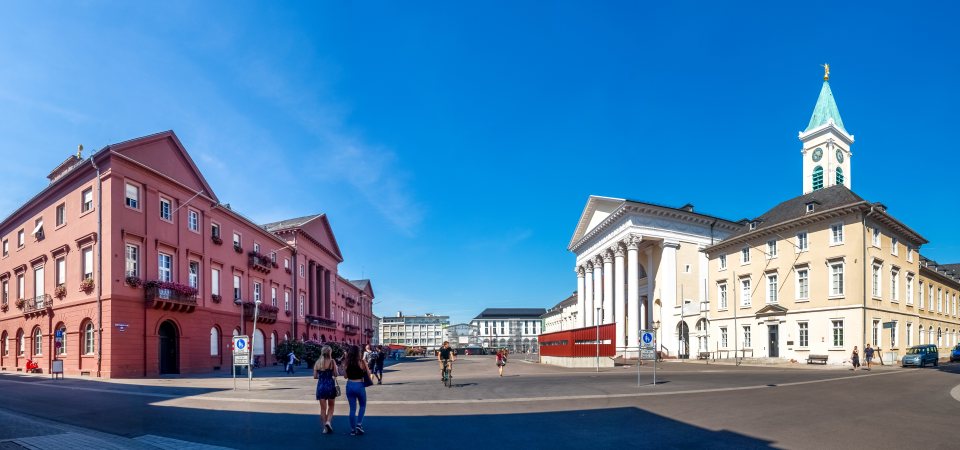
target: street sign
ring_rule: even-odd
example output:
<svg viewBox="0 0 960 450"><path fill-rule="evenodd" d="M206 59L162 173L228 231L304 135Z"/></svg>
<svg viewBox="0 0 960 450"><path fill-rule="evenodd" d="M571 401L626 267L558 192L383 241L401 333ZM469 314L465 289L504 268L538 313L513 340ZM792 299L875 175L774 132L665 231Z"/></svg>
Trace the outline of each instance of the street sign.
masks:
<svg viewBox="0 0 960 450"><path fill-rule="evenodd" d="M250 351L249 344L249 337L244 335L245 336L233 336L233 346L235 354L242 353L249 355Z"/></svg>
<svg viewBox="0 0 960 450"><path fill-rule="evenodd" d="M655 338L653 330L640 330L640 344L641 348L646 349L655 349Z"/></svg>
<svg viewBox="0 0 960 450"><path fill-rule="evenodd" d="M641 349L640 352L640 356L641 360L655 360L656 358L656 353L654 349Z"/></svg>
<svg viewBox="0 0 960 450"><path fill-rule="evenodd" d="M883 325L883 329L891 329L895 328L896 322L897 321L893 321L889 322L884 322Z"/></svg>
<svg viewBox="0 0 960 450"><path fill-rule="evenodd" d="M57 329L55 332L55 338L58 339L62 339L63 337L63 329Z"/></svg>
<svg viewBox="0 0 960 450"><path fill-rule="evenodd" d="M241 354L239 353L235 353L233 363L235 365L250 365L249 353L245 353Z"/></svg>

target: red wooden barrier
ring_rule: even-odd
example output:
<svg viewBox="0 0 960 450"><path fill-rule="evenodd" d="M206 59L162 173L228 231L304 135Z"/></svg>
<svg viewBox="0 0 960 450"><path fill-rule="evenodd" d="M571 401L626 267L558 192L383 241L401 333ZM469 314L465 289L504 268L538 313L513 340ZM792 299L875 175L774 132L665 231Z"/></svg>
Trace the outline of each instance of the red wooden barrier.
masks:
<svg viewBox="0 0 960 450"><path fill-rule="evenodd" d="M598 327L594 326L543 334L538 337L540 353L544 356L577 357L597 357L597 335L599 330L599 356L615 357L615 324L606 324Z"/></svg>

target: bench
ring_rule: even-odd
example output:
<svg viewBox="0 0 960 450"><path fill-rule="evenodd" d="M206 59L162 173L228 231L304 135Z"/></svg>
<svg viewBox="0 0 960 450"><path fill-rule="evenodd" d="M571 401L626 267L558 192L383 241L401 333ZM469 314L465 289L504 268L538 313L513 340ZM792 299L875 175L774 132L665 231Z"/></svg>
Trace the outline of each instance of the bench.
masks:
<svg viewBox="0 0 960 450"><path fill-rule="evenodd" d="M700 360L709 360L711 355L711 353L709 352L699 352L697 356L697 359Z"/></svg>
<svg viewBox="0 0 960 450"><path fill-rule="evenodd" d="M828 356L826 355L814 355L810 354L812 355L808 355L807 360L806 359L807 364L819 363L825 365L827 364Z"/></svg>

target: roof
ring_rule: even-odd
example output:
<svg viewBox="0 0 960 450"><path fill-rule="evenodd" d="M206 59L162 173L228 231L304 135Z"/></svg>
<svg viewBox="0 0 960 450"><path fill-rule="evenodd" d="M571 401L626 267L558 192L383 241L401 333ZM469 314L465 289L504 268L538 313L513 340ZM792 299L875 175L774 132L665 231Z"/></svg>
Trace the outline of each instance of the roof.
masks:
<svg viewBox="0 0 960 450"><path fill-rule="evenodd" d="M840 129L846 132L836 103L828 81L824 81L810 121L804 132L810 131L828 123L832 119L834 124Z"/></svg>
<svg viewBox="0 0 960 450"><path fill-rule="evenodd" d="M563 308L577 304L578 300L578 294L575 290L571 295L554 306L548 309L542 316L543 317L558 314L562 312Z"/></svg>
<svg viewBox="0 0 960 450"><path fill-rule="evenodd" d="M366 289L370 284L370 280L368 279L364 279L360 280L348 280L348 281L362 291Z"/></svg>
<svg viewBox="0 0 960 450"><path fill-rule="evenodd" d="M527 317L538 318L546 312L546 308L487 308L479 315L474 319L510 318Z"/></svg>
<svg viewBox="0 0 960 450"><path fill-rule="evenodd" d="M321 216L323 214L315 214L311 215L269 223L262 225L263 228L272 232L278 230L299 227L316 218Z"/></svg>
<svg viewBox="0 0 960 450"><path fill-rule="evenodd" d="M827 188L815 190L807 194L792 198L779 204L755 219L746 221L740 230L729 236L727 240L775 226L807 215L807 203L816 202L814 213L850 205L866 201L842 184L838 184ZM756 221L756 229L750 230L749 224Z"/></svg>

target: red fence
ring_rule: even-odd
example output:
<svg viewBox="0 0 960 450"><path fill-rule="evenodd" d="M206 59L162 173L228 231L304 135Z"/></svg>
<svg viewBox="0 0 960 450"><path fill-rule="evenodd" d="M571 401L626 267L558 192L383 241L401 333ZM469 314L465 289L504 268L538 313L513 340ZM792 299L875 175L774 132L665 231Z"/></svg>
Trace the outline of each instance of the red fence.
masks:
<svg viewBox="0 0 960 450"><path fill-rule="evenodd" d="M598 327L594 326L576 329L543 334L538 337L540 352L542 356L576 357L597 357L597 339L599 330L599 356L615 357L615 324L607 324Z"/></svg>

